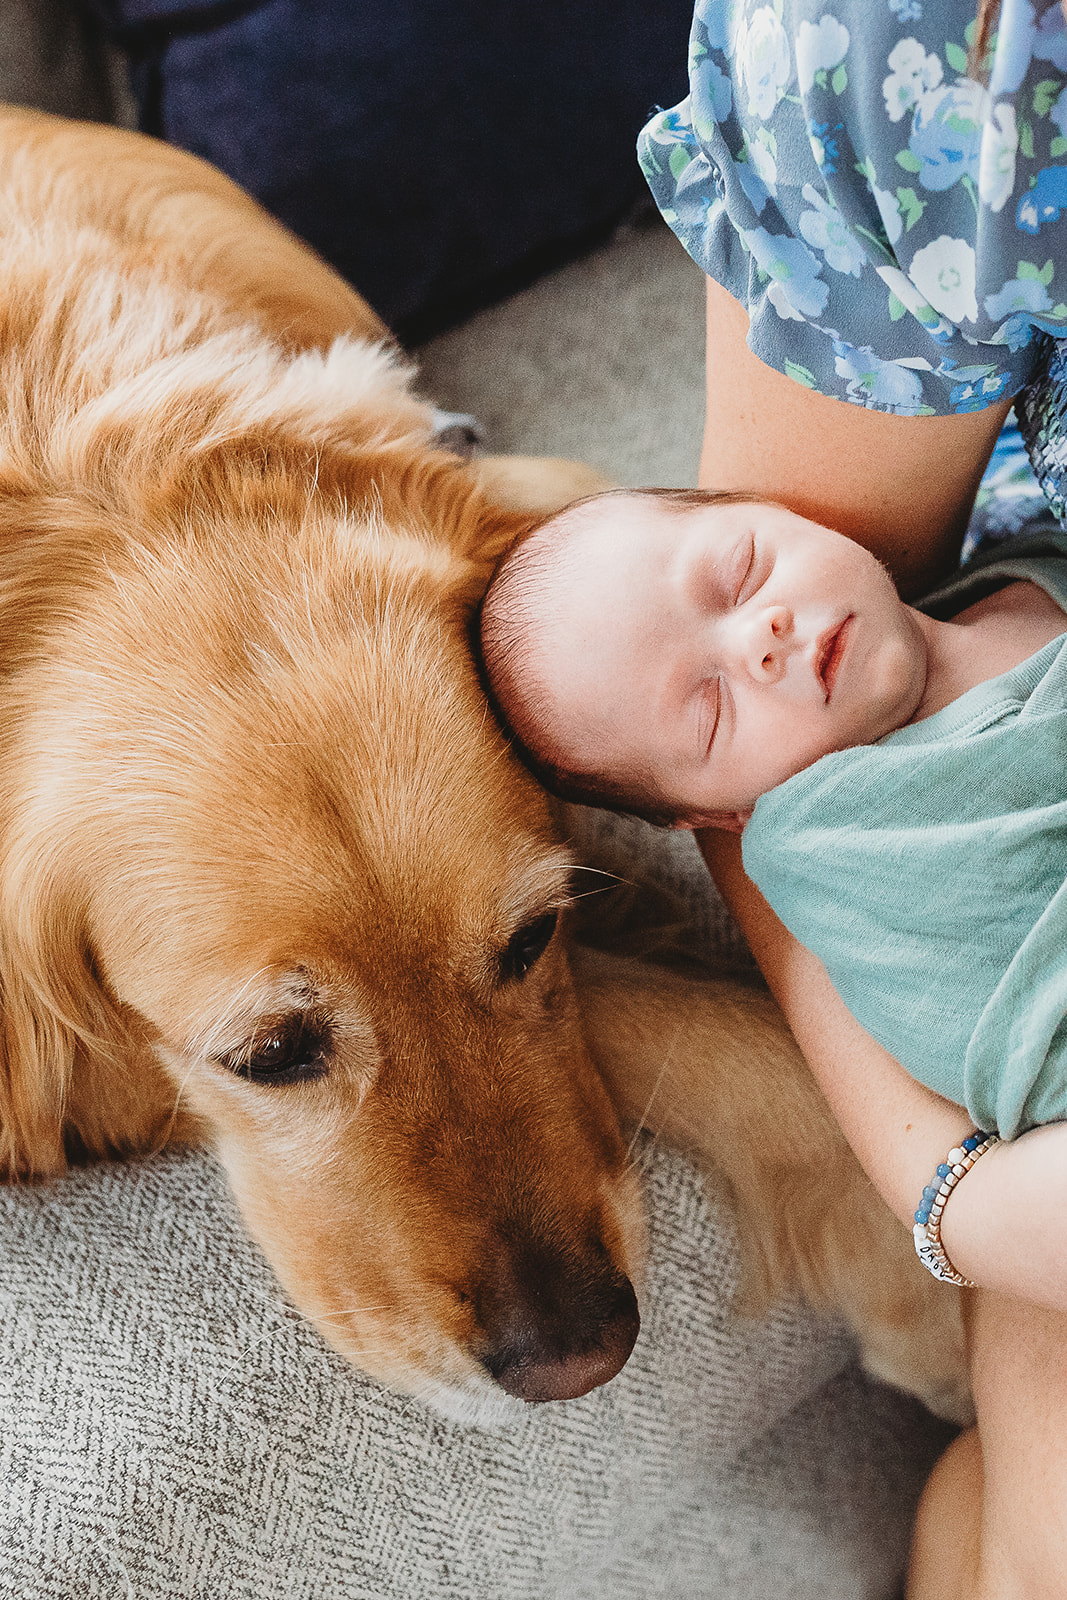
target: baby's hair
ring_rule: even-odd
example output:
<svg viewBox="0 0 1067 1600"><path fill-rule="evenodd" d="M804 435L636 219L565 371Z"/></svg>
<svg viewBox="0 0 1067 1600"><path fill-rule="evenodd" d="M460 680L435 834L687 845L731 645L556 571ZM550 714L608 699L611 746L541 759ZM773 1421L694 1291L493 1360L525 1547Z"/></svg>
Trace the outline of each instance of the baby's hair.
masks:
<svg viewBox="0 0 1067 1600"><path fill-rule="evenodd" d="M544 787L563 800L635 815L661 827L683 820L648 771L617 779L607 774L580 770L565 760L548 723L550 708L532 667L530 641L540 603L564 570L589 509L611 499L653 499L667 512L679 513L711 506L759 502L761 497L737 492L684 489L643 488L611 490L579 500L527 530L506 553L499 564L477 614L473 634L475 654L490 703L522 762Z"/></svg>

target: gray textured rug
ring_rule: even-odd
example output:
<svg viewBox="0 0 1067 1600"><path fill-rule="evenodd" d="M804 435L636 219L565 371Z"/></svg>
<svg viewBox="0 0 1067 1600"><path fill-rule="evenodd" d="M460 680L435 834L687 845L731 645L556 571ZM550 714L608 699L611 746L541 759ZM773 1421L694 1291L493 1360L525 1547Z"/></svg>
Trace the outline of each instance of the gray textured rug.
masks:
<svg viewBox="0 0 1067 1600"><path fill-rule="evenodd" d="M588 462L618 484L686 486L696 482L704 409L704 278L664 224L657 219L622 231L601 251L542 280L504 304L480 313L465 325L418 350L423 390L445 409L474 412L486 426L492 450L571 457Z"/></svg>
<svg viewBox="0 0 1067 1600"><path fill-rule="evenodd" d="M4 1600L121 1600L649 1600L767 1600L886 1600L902 1560L915 1493L932 1448L914 1407L856 1375L843 1337L792 1306L758 1323L735 1319L726 1302L738 1268L730 1226L684 1161L661 1151L648 1166L653 1258L637 1350L618 1380L580 1401L531 1409L518 1425L496 1432L455 1426L365 1380L331 1352L284 1299L242 1227L215 1162L202 1153L94 1170L38 1190L0 1190L0 1592Z"/></svg>

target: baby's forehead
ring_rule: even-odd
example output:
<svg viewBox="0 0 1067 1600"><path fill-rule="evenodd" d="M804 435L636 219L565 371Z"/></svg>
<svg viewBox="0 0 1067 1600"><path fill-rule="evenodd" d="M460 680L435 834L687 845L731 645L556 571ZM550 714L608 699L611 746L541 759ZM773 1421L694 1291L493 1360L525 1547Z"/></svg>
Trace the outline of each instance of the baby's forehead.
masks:
<svg viewBox="0 0 1067 1600"><path fill-rule="evenodd" d="M625 491L612 491L582 501L560 513L546 527L555 553L564 563L568 556L576 563L588 564L603 560L616 566L631 554L638 556L646 550L650 553L670 544L672 532L680 533L693 515L692 507L675 507L657 496Z"/></svg>

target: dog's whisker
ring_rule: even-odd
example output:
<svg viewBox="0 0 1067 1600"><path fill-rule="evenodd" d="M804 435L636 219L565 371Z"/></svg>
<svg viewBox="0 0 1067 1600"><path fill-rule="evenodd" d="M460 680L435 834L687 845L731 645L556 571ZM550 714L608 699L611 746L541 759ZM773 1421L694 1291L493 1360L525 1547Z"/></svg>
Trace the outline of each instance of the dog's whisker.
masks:
<svg viewBox="0 0 1067 1600"><path fill-rule="evenodd" d="M303 1319L319 1323L335 1321L357 1315L370 1315L387 1312L392 1308L387 1302L382 1304L369 1306L362 1304L358 1304L331 1312L316 1313Z"/></svg>
<svg viewBox="0 0 1067 1600"><path fill-rule="evenodd" d="M185 1075L177 1087L171 1112L161 1137L154 1147L147 1153L152 1156L160 1154L167 1145L174 1131L180 1110L182 1098L195 1069L195 1065L190 1065Z"/></svg>
<svg viewBox="0 0 1067 1600"><path fill-rule="evenodd" d="M631 1158L641 1128L645 1125L645 1121L675 1059L676 1047L683 1031L680 1026L676 1030L664 1055L662 1063L627 1150L627 1161Z"/></svg>

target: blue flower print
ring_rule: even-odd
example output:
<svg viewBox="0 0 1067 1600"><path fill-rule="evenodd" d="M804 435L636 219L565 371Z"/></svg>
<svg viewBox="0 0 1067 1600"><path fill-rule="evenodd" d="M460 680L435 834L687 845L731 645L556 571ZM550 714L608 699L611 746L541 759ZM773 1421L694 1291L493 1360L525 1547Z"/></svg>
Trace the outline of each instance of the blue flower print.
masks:
<svg viewBox="0 0 1067 1600"><path fill-rule="evenodd" d="M1009 374L990 367L961 369L953 375L960 379L950 390L949 402L953 412L960 414L982 410L1001 398L1009 379ZM946 367L951 370L951 362Z"/></svg>
<svg viewBox="0 0 1067 1600"><path fill-rule="evenodd" d="M730 114L733 104L733 93L731 81L712 61L708 63L712 90L713 108L717 122L725 120Z"/></svg>
<svg viewBox="0 0 1067 1600"><path fill-rule="evenodd" d="M752 207L754 213L759 217L773 194L751 162L736 162L734 168L739 182L745 195Z"/></svg>
<svg viewBox="0 0 1067 1600"><path fill-rule="evenodd" d="M1057 222L1063 209L1067 204L1067 168L1054 167L1041 169L1032 188L1020 198L1016 212L1016 225L1020 230L1032 235L1037 235L1044 224Z"/></svg>
<svg viewBox="0 0 1067 1600"><path fill-rule="evenodd" d="M759 267L772 280L766 295L781 318L795 320L818 317L824 309L829 293L828 285L819 278L821 264L817 257L801 242L787 235L773 236L764 228L742 231L741 236Z"/></svg>
<svg viewBox="0 0 1067 1600"><path fill-rule="evenodd" d="M838 141L835 135L843 131L843 126L840 122L832 125L827 122L820 123L809 119L806 124L810 146L815 160L824 178L836 174L840 153Z"/></svg>
<svg viewBox="0 0 1067 1600"><path fill-rule="evenodd" d="M1032 341L1038 330L1029 313L1024 311L1019 311L1008 316L990 339L989 343L1002 345L1013 352L1025 349Z"/></svg>
<svg viewBox="0 0 1067 1600"><path fill-rule="evenodd" d="M985 70L968 76L977 0L696 0L690 58L690 98L673 112L660 112L643 133L639 152L659 207L692 256L750 313L749 344L759 360L814 390L860 406L912 415L976 411L1030 381L1045 334L1067 339L1067 275L1049 265L1067 257L1067 26L1059 0L1002 0Z"/></svg>
<svg viewBox="0 0 1067 1600"><path fill-rule="evenodd" d="M966 176L976 181L979 172L982 128L988 96L983 86L968 79L960 79L952 86L942 85L922 95L915 107L909 149L920 163L919 182L928 191L938 192L946 190Z"/></svg>
<svg viewBox="0 0 1067 1600"><path fill-rule="evenodd" d="M1032 49L1034 59L1049 62L1059 73L1067 73L1067 24L1060 6L1055 5L1047 8L1040 19Z"/></svg>
<svg viewBox="0 0 1067 1600"><path fill-rule="evenodd" d="M1032 0L1003 0L998 21L998 45L989 82L989 92L993 97L1014 94L1025 78L1030 62L1037 33L1035 12Z"/></svg>
<svg viewBox="0 0 1067 1600"><path fill-rule="evenodd" d="M842 340L834 340L836 372L847 381L847 396L855 403L904 414L915 414L922 406L922 384L917 372L891 361L882 360L868 347L857 348Z"/></svg>
<svg viewBox="0 0 1067 1600"><path fill-rule="evenodd" d="M1038 277L1023 277L1007 281L997 293L986 296L984 300L985 311L991 320L997 321L1015 312L1039 312L1051 309L1052 303L1044 283Z"/></svg>
<svg viewBox="0 0 1067 1600"><path fill-rule="evenodd" d="M724 51L729 48L728 5L727 0L709 0L711 2L699 8L696 14L706 36L708 49Z"/></svg>
<svg viewBox="0 0 1067 1600"><path fill-rule="evenodd" d="M867 257L839 211L825 200L811 184L805 184L801 193L812 209L800 213L799 229L807 243L823 253L827 263L833 270L858 278Z"/></svg>
<svg viewBox="0 0 1067 1600"><path fill-rule="evenodd" d="M702 65L701 78L701 102L698 116L694 114L694 128L700 137L713 136L715 127L729 117L733 107L733 92L730 80L714 61L709 59ZM695 114L698 108L694 105Z"/></svg>

